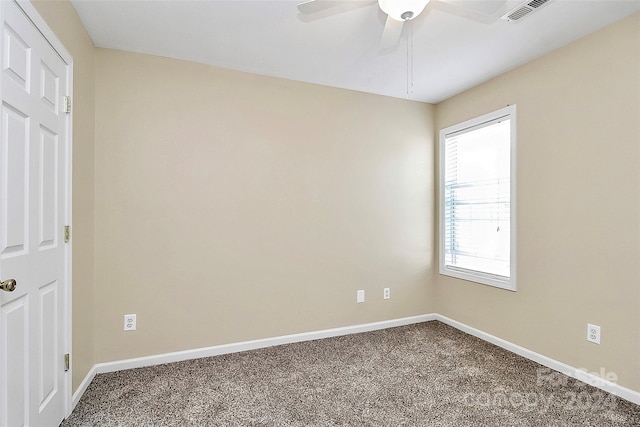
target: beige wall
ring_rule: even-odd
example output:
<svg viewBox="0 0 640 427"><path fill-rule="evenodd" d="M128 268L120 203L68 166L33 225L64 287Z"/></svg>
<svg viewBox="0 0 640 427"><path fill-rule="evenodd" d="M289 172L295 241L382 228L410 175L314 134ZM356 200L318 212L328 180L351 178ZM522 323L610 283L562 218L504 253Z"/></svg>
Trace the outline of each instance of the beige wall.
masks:
<svg viewBox="0 0 640 427"><path fill-rule="evenodd" d="M434 310L428 294L433 273L433 143L432 106L419 103L241 73L165 58L98 49L96 59L96 307L94 322L96 360L100 362L424 314ZM123 314L137 313L138 331L123 332ZM366 289L367 303L355 304L356 289ZM392 299L383 301L382 288L391 287Z"/></svg>
<svg viewBox="0 0 640 427"><path fill-rule="evenodd" d="M93 329L94 281L94 146L94 45L85 30L74 9L68 1L34 1L33 5L73 57L74 87L73 110L73 226L72 230L73 246L72 260L73 264L73 318L72 337L73 389L75 390L94 364L93 345L94 333Z"/></svg>
<svg viewBox="0 0 640 427"><path fill-rule="evenodd" d="M640 391L640 266L640 39L639 14L435 106L239 73L190 63L94 48L69 2L46 1L33 3L74 57L74 121L73 338L74 390L94 363L146 355L433 312L440 313L573 366L616 373L621 385ZM435 178L433 137L438 129L513 103L518 104L518 291L514 293L439 276L435 270ZM585 341L586 322L602 325L602 343L599 347ZM138 332L122 332L122 314L138 313ZM355 305L355 289L367 290L367 303ZM392 300L382 301L381 292L384 286L392 287Z"/></svg>
<svg viewBox="0 0 640 427"><path fill-rule="evenodd" d="M437 312L573 366L597 372L601 369L618 374L619 384L640 391L640 38L640 13L535 61L437 105L437 129L498 109L508 104L518 104L517 194L518 200L518 292L511 292L436 275ZM602 326L601 346L586 342L586 322Z"/></svg>

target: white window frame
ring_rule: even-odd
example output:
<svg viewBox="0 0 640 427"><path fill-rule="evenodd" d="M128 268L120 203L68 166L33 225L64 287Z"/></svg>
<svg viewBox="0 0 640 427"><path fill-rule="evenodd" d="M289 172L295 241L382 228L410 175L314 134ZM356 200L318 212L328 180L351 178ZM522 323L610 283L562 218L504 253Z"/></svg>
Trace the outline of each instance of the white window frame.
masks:
<svg viewBox="0 0 640 427"><path fill-rule="evenodd" d="M439 274L509 290L516 291L516 262L517 258L516 211L516 105L512 105L484 115L440 130L439 135ZM510 151L510 271L509 278L492 274L463 268L445 265L445 157L445 146L446 136L464 131L507 116L510 120L510 134L511 138Z"/></svg>

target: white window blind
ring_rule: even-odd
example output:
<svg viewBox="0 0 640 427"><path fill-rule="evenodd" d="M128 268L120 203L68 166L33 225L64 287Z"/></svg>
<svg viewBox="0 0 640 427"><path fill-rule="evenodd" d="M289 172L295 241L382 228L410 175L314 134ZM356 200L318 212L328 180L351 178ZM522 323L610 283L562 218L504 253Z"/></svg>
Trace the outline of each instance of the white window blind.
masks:
<svg viewBox="0 0 640 427"><path fill-rule="evenodd" d="M480 121L473 121L448 129L447 133L441 134L441 211L441 273L507 288L515 288L515 283L512 279L512 226L512 131L515 117L502 110Z"/></svg>

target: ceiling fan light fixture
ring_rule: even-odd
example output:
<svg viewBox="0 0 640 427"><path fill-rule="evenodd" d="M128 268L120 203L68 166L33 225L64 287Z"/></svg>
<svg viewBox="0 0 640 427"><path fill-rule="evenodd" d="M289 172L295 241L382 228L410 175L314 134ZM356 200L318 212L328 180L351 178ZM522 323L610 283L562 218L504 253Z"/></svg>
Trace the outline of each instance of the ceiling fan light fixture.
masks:
<svg viewBox="0 0 640 427"><path fill-rule="evenodd" d="M393 19L402 22L410 20L418 16L424 9L430 0L378 0L378 2L380 9Z"/></svg>

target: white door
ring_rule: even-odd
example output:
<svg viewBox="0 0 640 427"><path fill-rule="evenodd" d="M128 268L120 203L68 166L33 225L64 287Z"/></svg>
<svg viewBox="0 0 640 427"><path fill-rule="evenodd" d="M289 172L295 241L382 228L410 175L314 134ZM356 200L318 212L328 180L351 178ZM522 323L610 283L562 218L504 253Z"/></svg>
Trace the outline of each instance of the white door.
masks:
<svg viewBox="0 0 640 427"><path fill-rule="evenodd" d="M64 228L67 217L67 182L70 117L64 111L64 98L69 88L69 68L19 6L12 1L0 1L2 44L0 147L0 281L14 279L17 285L14 291L0 290L0 426L58 426L65 416L68 381L64 358L67 344L65 335L68 291L67 264L68 251L65 246Z"/></svg>

